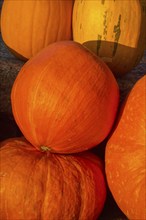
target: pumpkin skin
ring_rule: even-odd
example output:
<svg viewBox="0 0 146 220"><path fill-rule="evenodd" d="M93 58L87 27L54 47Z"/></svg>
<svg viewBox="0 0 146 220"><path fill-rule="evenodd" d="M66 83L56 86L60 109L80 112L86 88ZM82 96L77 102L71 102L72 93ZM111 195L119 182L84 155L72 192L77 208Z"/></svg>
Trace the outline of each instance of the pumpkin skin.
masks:
<svg viewBox="0 0 146 220"><path fill-rule="evenodd" d="M146 28L146 21L144 11L144 7L146 7L146 2L141 2L138 0L132 0L124 1L123 5L123 1L107 0L92 0L88 1L84 0L75 0L73 11L73 39L78 42L79 42L85 46L93 52L102 58L110 68L116 77L121 76L129 72L135 66L139 63L142 57L144 52L144 48L146 37L145 26Z"/></svg>
<svg viewBox="0 0 146 220"><path fill-rule="evenodd" d="M106 197L106 185L102 161L96 156L90 153L83 153L76 155L63 155L39 152L23 138L15 138L6 140L0 144L1 146L1 171L0 176L1 180L0 195L1 206L0 207L1 219L6 220L20 220L31 219L35 220L37 219L44 220L49 219L54 220L58 219L79 220L96 220L103 208Z"/></svg>
<svg viewBox="0 0 146 220"><path fill-rule="evenodd" d="M146 188L145 184L146 170L146 141L145 137L146 131L146 119L145 115L146 111L146 92L146 76L144 76L140 79L139 79L132 89L121 111L117 125L112 135L107 143L105 157L106 173L108 185L112 193L115 200L120 208L125 214L128 218L133 220L142 219L146 219Z"/></svg>
<svg viewBox="0 0 146 220"><path fill-rule="evenodd" d="M1 29L3 41L4 41L14 55L24 60L28 59L33 56L37 53L43 48L52 43L56 41L64 40L68 40L72 39L72 18L73 0L67 1L58 0L52 1L39 1L41 0L30 1L26 0L8 1L7 0L3 2L1 20Z"/></svg>
<svg viewBox="0 0 146 220"><path fill-rule="evenodd" d="M114 122L116 116L119 100L119 89L116 81L112 73L103 61L92 54L81 45L78 43L71 41L62 41L50 45L26 63L20 71L13 85L11 95L12 111L17 124L23 134L28 141L39 150L49 150L53 152L68 153L80 152L89 149L102 141L109 133Z"/></svg>

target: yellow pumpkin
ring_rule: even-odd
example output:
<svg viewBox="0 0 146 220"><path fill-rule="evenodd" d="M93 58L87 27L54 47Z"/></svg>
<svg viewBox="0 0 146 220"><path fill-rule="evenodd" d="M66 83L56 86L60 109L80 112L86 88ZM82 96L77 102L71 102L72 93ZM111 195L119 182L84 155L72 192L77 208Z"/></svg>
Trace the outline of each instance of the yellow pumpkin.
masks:
<svg viewBox="0 0 146 220"><path fill-rule="evenodd" d="M83 0L75 0L73 12L73 39L76 41L81 43L93 52L101 57L107 64L115 75L122 75L128 72L135 66L138 64L143 54L146 37L145 29L146 25L145 12L146 2L141 0L116 1L114 0L89 0L91 1Z"/></svg>
<svg viewBox="0 0 146 220"><path fill-rule="evenodd" d="M52 1L44 1L36 0L32 1L24 0L9 1L5 0L3 4L2 11L1 19L2 19L1 23L1 27L2 37L6 45L10 48L12 52L20 58L20 57L24 59L28 59L34 55L49 44L57 41L64 40L68 40L72 39L72 29L71 27L73 0L67 1L58 0Z"/></svg>

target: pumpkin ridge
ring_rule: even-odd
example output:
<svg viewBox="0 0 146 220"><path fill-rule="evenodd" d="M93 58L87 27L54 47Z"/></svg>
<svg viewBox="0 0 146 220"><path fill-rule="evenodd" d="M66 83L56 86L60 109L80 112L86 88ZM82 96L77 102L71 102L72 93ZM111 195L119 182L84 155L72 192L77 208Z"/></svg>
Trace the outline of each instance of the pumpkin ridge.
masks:
<svg viewBox="0 0 146 220"><path fill-rule="evenodd" d="M44 192L42 197L42 201L40 209L40 218L38 219L44 219L43 216L44 211L43 210L45 202L45 196L47 193L47 180L51 178L48 177L49 173L49 166L45 166L45 169L42 170L46 170L44 172L45 176L44 174L45 178L44 176L45 181L44 179L44 184L42 184L43 186ZM44 161L47 161L45 162L49 163L48 158L49 157L43 157Z"/></svg>
<svg viewBox="0 0 146 220"><path fill-rule="evenodd" d="M85 182L81 180L83 179L82 176L85 177L82 174L83 170L82 163L83 165L82 160L80 162L75 160L74 161L70 161L70 157L69 159L67 156L63 158L65 158L66 161L67 159L68 165L69 163L72 168L73 166L73 169L71 169L76 171L76 178L78 178L78 195L81 195L79 196L78 197L78 205L76 206L76 210L77 210L74 217L76 218L74 219L80 219L80 216L82 212L83 208L82 209L83 205L83 200L84 202L83 195L84 195L83 192L81 185L83 184L80 184ZM58 161L60 162L59 159ZM57 157L56 159L58 159ZM73 173L72 175L74 175Z"/></svg>
<svg viewBox="0 0 146 220"><path fill-rule="evenodd" d="M80 210L78 214L78 218L75 218L80 220L83 219L84 219L83 213L85 212L84 210L86 206L86 202L89 198L86 197L89 196L88 191L85 193L83 189L84 189L84 185L86 189L87 185L87 181L88 183L87 177L88 179L88 172L90 177L91 177L90 174L92 175L92 178L90 180L90 185L94 185L93 180L93 176L88 169L88 168L87 166L86 168L85 160L89 161L88 167L89 165L90 168L90 162L91 164L94 162L89 159L90 158L85 158L82 162L82 160L79 162L75 160L74 160L72 164L75 168L79 175L78 179L79 178L80 179L79 183L81 184L79 184L80 188L79 191L81 196L80 197L80 203L81 205L79 210ZM93 212L93 210L94 204L92 200L92 206L90 206L90 214L94 213ZM89 192L92 194L94 190L94 186L92 189L92 192ZM86 176L83 175L84 171L86 174ZM81 187L82 184L82 189Z"/></svg>
<svg viewBox="0 0 146 220"><path fill-rule="evenodd" d="M75 163L76 162L72 163L76 170L77 170L79 177L78 176L79 180L79 186L78 190L80 195L80 206L77 218L75 219L80 219L81 214L83 209L82 206L83 208L83 201L85 200L82 199L84 194L83 195L83 191L81 187L81 182L83 178L82 176L82 172L80 173L78 168L75 164ZM82 171L83 171L83 167L80 167Z"/></svg>
<svg viewBox="0 0 146 220"><path fill-rule="evenodd" d="M28 176L27 174L27 180L28 178L26 186L28 187L32 177L33 180L33 176L35 172L35 170L37 170L38 163L44 158L42 157L38 158L37 156L35 159L34 157L34 163L31 168L33 169L30 169L30 172ZM29 197L27 189L26 190L24 196L24 201L27 201ZM38 219L42 219L38 217L42 216L41 215L40 211L38 210L42 210L38 208L40 207L37 207L37 211ZM41 204L44 202L40 202L40 206L41 208ZM25 218L26 220L28 216L25 216ZM44 174L47 172L43 172ZM25 206L23 209L25 210ZM42 198L41 201L43 201ZM25 204L25 203L26 202L22 203ZM46 168L45 169L46 171Z"/></svg>
<svg viewBox="0 0 146 220"><path fill-rule="evenodd" d="M63 174L66 170L66 168L68 165L72 168L73 166L73 169L68 168L70 169L69 170L71 171L71 175L78 179L77 184L78 182L78 195L81 195L77 197L77 199L75 197L74 200L76 199L77 200L78 199L78 202L76 206L76 210L74 214L73 219L79 219L79 217L81 210L81 203L82 205L81 197L82 199L81 190L81 175L79 171L75 165L75 161L71 161L71 157L69 157L65 155L66 156L62 155L64 156L56 157L54 158L59 165L60 169L61 168ZM63 182L62 187L62 194L67 191L63 190L65 189L65 185L66 181L65 174L63 175L62 176L63 179L62 184ZM72 171L73 170L76 172L74 175ZM66 216L67 215L63 216L66 217ZM62 165L65 164L64 166ZM61 161L60 159L61 157ZM74 159L74 156L73 157ZM65 160L62 160L63 159Z"/></svg>
<svg viewBox="0 0 146 220"><path fill-rule="evenodd" d="M59 38L58 38L61 26L59 24L56 34L56 40L54 41L58 41ZM62 9L61 5L61 1L59 1L60 7L58 13L60 15L61 15L61 7ZM60 17L60 22L61 20L61 16L58 17Z"/></svg>
<svg viewBox="0 0 146 220"><path fill-rule="evenodd" d="M31 57L34 53L33 48L35 48L33 44L35 44L35 28L33 27L35 27L34 23L35 25L35 18L34 20L35 16L36 9L35 11L36 7L36 6L38 2L37 0L34 5L34 9L32 13L32 17L31 22L32 20L32 25L29 26L32 28L32 36L29 38L31 39L30 42L30 51Z"/></svg>
<svg viewBox="0 0 146 220"><path fill-rule="evenodd" d="M48 27L50 26L50 19L48 19L46 23L46 27L47 27L46 29L46 33L44 33L44 40L45 38L44 43L45 48L48 44L47 40L49 35L49 31L50 32ZM48 9L48 16L52 16L50 14L51 9L49 8L51 7L50 4L51 6L50 1L48 1L49 6ZM56 41L56 40L57 39L53 40Z"/></svg>

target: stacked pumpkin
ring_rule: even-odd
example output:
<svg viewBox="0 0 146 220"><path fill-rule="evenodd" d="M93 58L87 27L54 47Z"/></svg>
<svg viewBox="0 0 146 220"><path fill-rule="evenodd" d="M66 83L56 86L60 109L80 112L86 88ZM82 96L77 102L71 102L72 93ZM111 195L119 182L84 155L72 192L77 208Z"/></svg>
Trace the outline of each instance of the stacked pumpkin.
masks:
<svg viewBox="0 0 146 220"><path fill-rule="evenodd" d="M14 83L12 90L12 108L15 119L21 131L29 143L21 139L13 139L2 143L1 154L2 171L1 178L1 201L3 201L0 212L3 219L25 219L27 215L31 219L82 219L97 219L103 208L106 196L106 186L103 163L99 158L89 153L82 153L101 142L109 133L116 117L119 97L119 90L115 78L104 62L92 54L80 44L72 41L62 41L50 45L28 61L23 67L19 73ZM78 153L82 152L77 155L69 155L72 153ZM11 184L10 191L6 191ZM16 193L15 202L12 201ZM63 153L68 155L60 155Z"/></svg>
<svg viewBox="0 0 146 220"><path fill-rule="evenodd" d="M73 1L36 1L4 1L2 13L2 34L4 41L13 53L20 58L29 59L18 74L13 86L11 96L12 109L14 117L24 137L9 139L0 143L1 149L1 171L0 176L1 180L0 197L1 202L0 211L2 220L38 219L47 220L92 220L97 219L103 210L107 191L105 173L107 178L108 185L117 203L129 219L145 219L144 206L144 162L144 125L145 121L144 114L144 91L139 88L144 88L145 77L141 80L131 92L121 111L116 127L112 130L117 115L119 103L119 90L117 82L114 76L125 73L135 65L135 60L140 59L143 51L142 47L144 43L141 25L143 24L142 20L137 19L136 37L128 47L134 46L134 53L130 51L132 63L125 63L125 70L120 66L125 62L127 50L119 48L120 37L113 42L113 47L106 46L103 50L114 51L112 65L108 65L104 57L100 58L94 53L90 52L91 48L84 42L77 43L71 40L73 28L73 40L77 40L75 34L79 23L84 32L83 37L90 32L87 25L83 27L84 21L96 21L97 12L93 13L92 9L99 10L103 7L104 15L107 10L105 21L111 12L108 1L76 1L73 8ZM132 204L125 203L129 194L124 191L122 196L123 185L128 192L130 184L129 175L132 167L134 171L134 183L139 184L133 197L136 202ZM108 137L105 161L106 174L104 168L104 161L88 151L92 148L98 145ZM131 131L135 138L129 138L130 124L127 120L130 113L135 114L137 107L133 101L135 97L141 100L141 110L133 124L135 128ZM135 0L133 10L137 13L142 12L139 1ZM123 21L119 13L118 25L121 31L125 28L119 24ZM78 21L77 14L83 15L82 22ZM133 151L132 144L137 153L129 156L129 152ZM16 28L20 20L17 16L22 19L21 28ZM120 3L110 1L114 8ZM137 179L137 170L141 171L141 177ZM126 36L122 36L121 44L125 42ZM89 18L86 14L86 8L89 14L94 16ZM56 10L58 17L52 27L52 22L56 18ZM71 30L72 13L73 11L73 26ZM34 35L30 37L32 26ZM14 31L15 27L20 33L18 34ZM127 179L123 184L123 175ZM82 13L78 13L82 5ZM105 41L109 41L108 37L104 37ZM124 60L120 62L124 52ZM99 6L94 8L94 2ZM123 6L118 5L119 11ZM129 38L133 36L130 31ZM63 18L64 14L69 19ZM89 2L93 4L87 7ZM8 27L10 20L12 25ZM101 27L102 31L106 23ZM39 19L40 25L36 24ZM100 40L101 49L103 44ZM129 5L133 7L130 0ZM99 45L99 40L95 46ZM140 132L138 136L137 128ZM116 20L114 15L112 19ZM46 21L48 24L46 29ZM79 32L78 28L77 37Z"/></svg>

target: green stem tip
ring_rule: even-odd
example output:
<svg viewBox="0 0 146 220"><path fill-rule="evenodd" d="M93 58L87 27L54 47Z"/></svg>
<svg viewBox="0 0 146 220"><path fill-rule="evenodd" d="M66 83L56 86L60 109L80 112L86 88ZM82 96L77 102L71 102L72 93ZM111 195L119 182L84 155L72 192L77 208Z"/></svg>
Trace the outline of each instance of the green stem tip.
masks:
<svg viewBox="0 0 146 220"><path fill-rule="evenodd" d="M44 152L51 151L51 148L46 146L41 146L40 149L43 153Z"/></svg>

